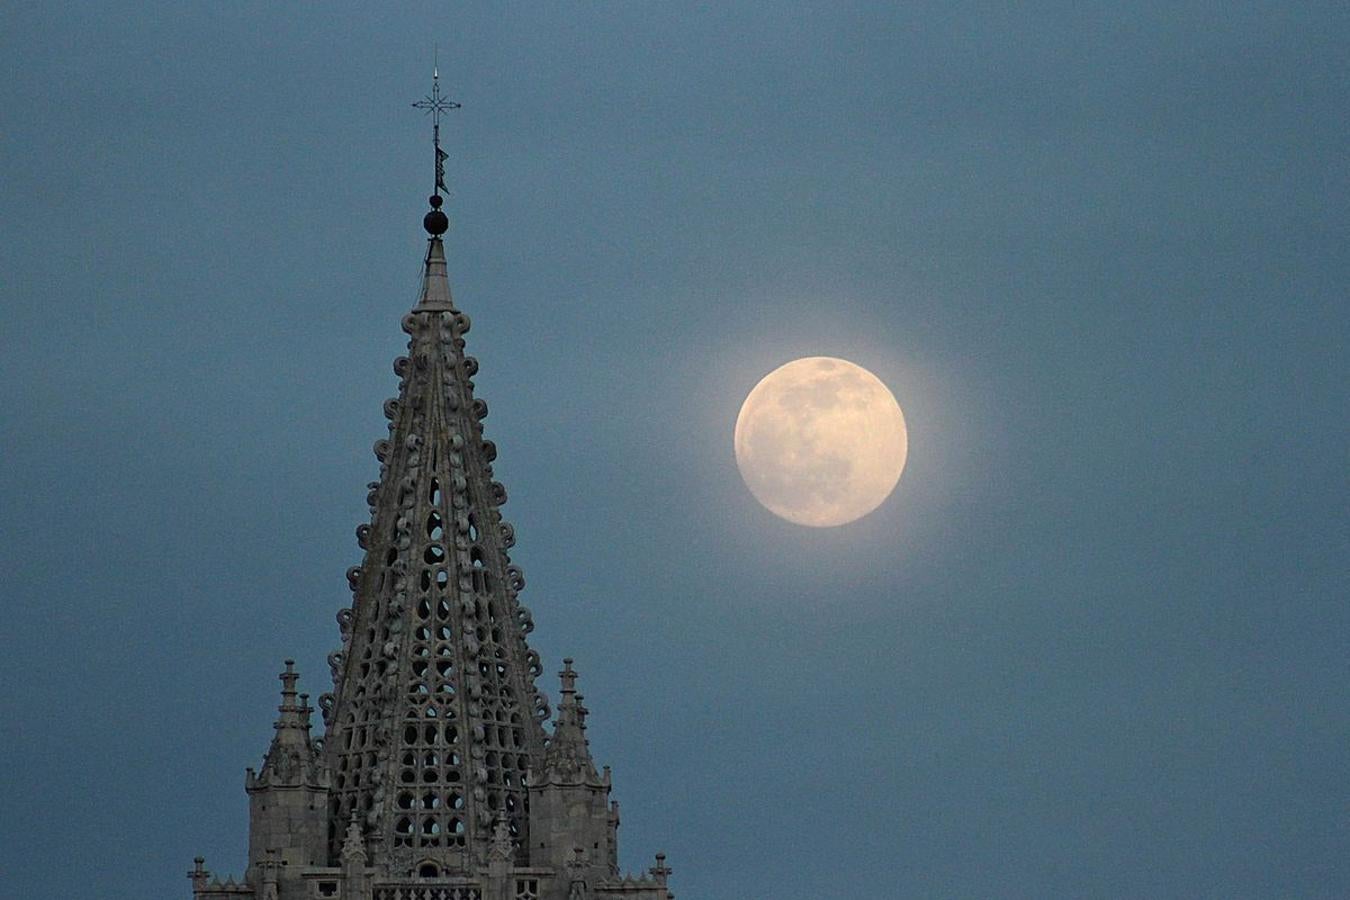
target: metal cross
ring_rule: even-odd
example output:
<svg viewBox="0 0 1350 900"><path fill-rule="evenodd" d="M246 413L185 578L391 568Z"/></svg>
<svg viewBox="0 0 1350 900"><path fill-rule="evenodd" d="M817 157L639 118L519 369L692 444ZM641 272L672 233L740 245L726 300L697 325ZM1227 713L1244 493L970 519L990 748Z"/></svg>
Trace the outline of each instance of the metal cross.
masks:
<svg viewBox="0 0 1350 900"><path fill-rule="evenodd" d="M438 128L440 115L453 109L461 108L461 104L442 97L439 88L439 76L438 67L433 70L433 91L422 100L412 103L413 107L422 109L433 116L433 125Z"/></svg>
<svg viewBox="0 0 1350 900"><path fill-rule="evenodd" d="M439 131L440 116L448 111L461 108L461 104L441 96L439 85L438 66L433 68L433 91L422 100L412 103L413 107L421 109L433 117L433 137L435 152L435 170L436 174L435 189L437 195L442 191L449 192L444 183L444 160L449 156L440 148Z"/></svg>

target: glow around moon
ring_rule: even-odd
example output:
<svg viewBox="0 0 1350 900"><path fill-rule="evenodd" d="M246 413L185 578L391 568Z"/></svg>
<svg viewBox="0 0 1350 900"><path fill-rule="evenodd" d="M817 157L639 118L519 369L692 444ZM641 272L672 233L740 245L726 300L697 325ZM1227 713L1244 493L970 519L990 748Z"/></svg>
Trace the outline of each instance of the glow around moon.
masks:
<svg viewBox="0 0 1350 900"><path fill-rule="evenodd" d="M897 483L907 458L907 431L902 411L889 389L871 372L846 360L829 357L807 357L790 362L767 374L746 397L735 424L734 447L738 467L750 491L761 504L780 517L802 525L822 527L842 525L872 512L888 497Z"/></svg>

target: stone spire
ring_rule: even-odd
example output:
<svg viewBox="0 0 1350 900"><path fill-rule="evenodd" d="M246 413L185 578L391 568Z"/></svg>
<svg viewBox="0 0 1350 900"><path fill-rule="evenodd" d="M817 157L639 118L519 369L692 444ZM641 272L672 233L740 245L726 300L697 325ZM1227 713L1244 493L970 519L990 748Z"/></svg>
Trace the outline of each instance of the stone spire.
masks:
<svg viewBox="0 0 1350 900"><path fill-rule="evenodd" d="M561 682L561 696L552 734L548 741L541 775L544 783L603 785L596 770L585 734L585 718L588 712L582 703L584 697L576 691L577 673L572 669L573 659L567 658L559 675Z"/></svg>
<svg viewBox="0 0 1350 900"><path fill-rule="evenodd" d="M310 735L312 707L308 706L308 694L298 694L296 689L299 676L294 667L294 659L284 661L285 670L278 676L282 683L281 701L274 727L275 734L266 754L261 771L254 775L253 770L248 770L248 785L250 789L272 786L301 786L320 787L323 777L318 750Z"/></svg>
<svg viewBox="0 0 1350 900"><path fill-rule="evenodd" d="M494 445L482 437L487 405L473 394L477 362L463 351L471 321L452 304L441 237L448 224L436 194L424 222L429 235L421 298L401 324L409 335L408 354L394 362L400 394L384 404L390 435L374 444L381 474L368 495L372 521L356 530L365 560L347 573L354 603L338 615L344 646L330 658L335 692L320 699L326 724L325 753L331 775L330 856L338 857L342 828L355 812L360 818L372 863L395 875L431 860L444 872L470 872L487 860L495 823L503 818L517 849L527 839L526 773L541 764L548 706L533 684L542 667L524 639L533 626L529 612L516 600L524 579L509 557L514 532L499 514L507 492L493 477Z"/></svg>
<svg viewBox="0 0 1350 900"><path fill-rule="evenodd" d="M310 738L310 706L287 660L273 737L260 772L248 771L249 853L245 882L212 880L200 857L190 875L196 900L303 900L314 897L480 897L484 900L562 900L611 896L635 900L670 900L662 858L648 877L618 875L618 804L610 802L611 771L597 774L586 737L586 714L570 658L563 665L560 713L548 736L549 706L534 685L542 665L525 641L534 622L518 598L525 579L509 557L515 534L499 513L507 494L492 472L497 449L482 434L487 405L473 393L477 362L464 352L470 319L457 309L451 292L442 237L450 225L443 204L445 154L439 144L439 115L458 106L442 97L435 77L431 95L416 105L432 114L437 184L422 223L428 234L419 301L401 319L409 350L393 362L399 394L383 404L389 435L374 444L380 476L367 486L370 520L355 529L363 560L347 572L352 602L336 614L343 646L328 655L334 688L318 699L326 731L322 740Z"/></svg>

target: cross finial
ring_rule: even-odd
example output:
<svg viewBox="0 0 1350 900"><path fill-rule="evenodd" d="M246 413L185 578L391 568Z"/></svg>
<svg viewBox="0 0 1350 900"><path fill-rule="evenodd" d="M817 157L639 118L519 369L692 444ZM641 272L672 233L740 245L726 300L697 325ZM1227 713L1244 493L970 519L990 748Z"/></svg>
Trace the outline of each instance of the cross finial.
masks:
<svg viewBox="0 0 1350 900"><path fill-rule="evenodd" d="M449 156L441 149L439 137L439 125L441 115L451 110L461 108L461 104L442 96L439 87L438 63L433 69L433 90L421 100L413 103L412 107L424 110L433 117L433 139L435 154L435 195L439 196L441 192L447 190L444 181L444 160Z"/></svg>

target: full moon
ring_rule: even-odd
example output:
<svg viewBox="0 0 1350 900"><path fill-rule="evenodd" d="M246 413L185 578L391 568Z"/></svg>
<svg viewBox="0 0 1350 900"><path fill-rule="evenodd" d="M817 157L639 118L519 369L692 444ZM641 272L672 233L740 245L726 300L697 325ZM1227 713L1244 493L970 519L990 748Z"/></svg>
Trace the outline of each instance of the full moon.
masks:
<svg viewBox="0 0 1350 900"><path fill-rule="evenodd" d="M907 458L907 431L902 411L889 389L871 372L847 360L829 357L809 357L792 361L767 374L748 394L736 419L733 448L742 477L755 498L771 512L794 523L815 527L837 526L859 519L877 508L893 492Z"/></svg>

